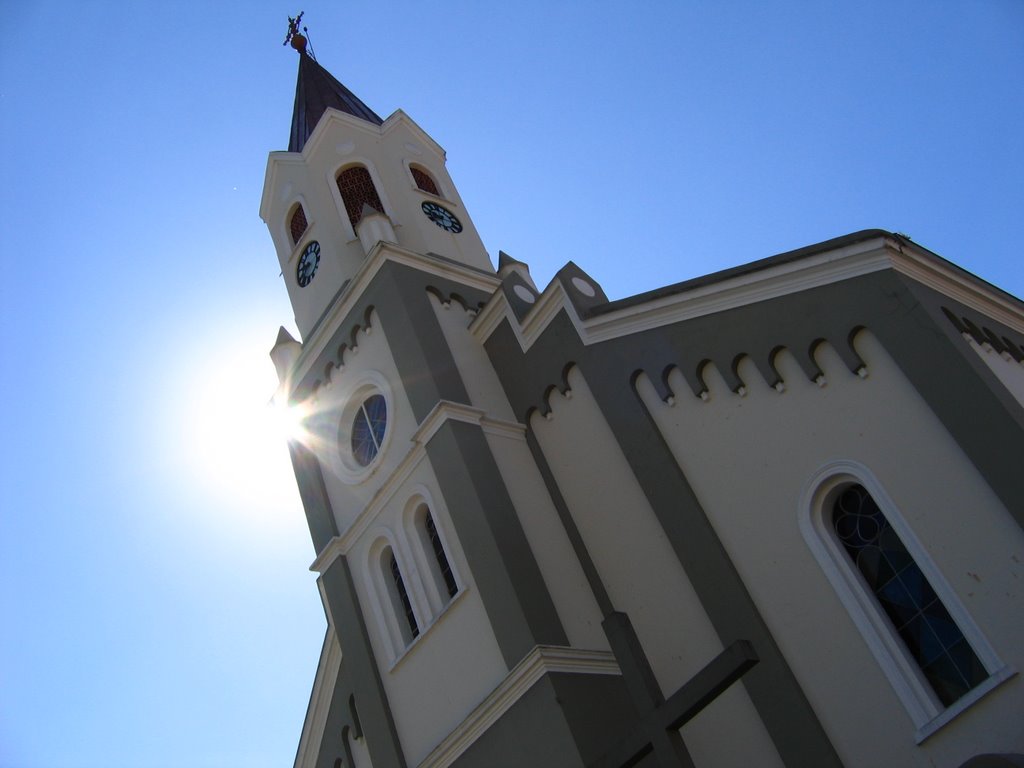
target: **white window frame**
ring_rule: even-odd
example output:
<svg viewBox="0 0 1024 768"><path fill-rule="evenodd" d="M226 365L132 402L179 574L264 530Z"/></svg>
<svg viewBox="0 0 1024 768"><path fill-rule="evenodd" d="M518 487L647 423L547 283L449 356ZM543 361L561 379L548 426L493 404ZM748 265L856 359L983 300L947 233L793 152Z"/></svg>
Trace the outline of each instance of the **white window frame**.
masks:
<svg viewBox="0 0 1024 768"><path fill-rule="evenodd" d="M364 567L369 578L368 583L374 593L372 603L376 619L388 644L389 657L393 663L399 658L422 636L425 624L424 617L413 595L411 581L419 577L397 545L393 534L382 530L377 533L373 543L367 551L367 557ZM396 588L388 581L390 574L385 574L383 567L383 557L388 550L395 557L411 604L419 633L418 637L411 637L403 607L397 604L392 590Z"/></svg>
<svg viewBox="0 0 1024 768"><path fill-rule="evenodd" d="M450 605L464 589L464 583L456 566L453 551L446 534L447 520L443 520L439 510L426 487L420 485L406 502L403 512L403 529L417 565L422 573L430 574L421 582L433 621ZM426 534L419 524L418 513L420 507L425 507L432 519L457 587L455 595L449 596L435 554Z"/></svg>
<svg viewBox="0 0 1024 768"><path fill-rule="evenodd" d="M394 433L395 399L387 378L377 370L368 369L362 371L343 387L337 397L342 403L338 420L333 426L337 450L331 463L333 473L346 484L355 485L365 481L380 468ZM351 427L357 413L367 399L376 393L382 395L385 401L387 424L383 440L376 455L369 464L362 466L355 459L351 445ZM330 427L324 426L325 432Z"/></svg>
<svg viewBox="0 0 1024 768"><path fill-rule="evenodd" d="M799 527L805 540L915 725L915 743L922 742L1015 673L997 655L879 481L867 467L856 461L841 460L828 463L817 471L804 488L799 509ZM989 677L948 707L941 703L902 639L898 636L874 595L838 540L831 522L832 504L842 488L858 483L870 494L923 573L987 671Z"/></svg>

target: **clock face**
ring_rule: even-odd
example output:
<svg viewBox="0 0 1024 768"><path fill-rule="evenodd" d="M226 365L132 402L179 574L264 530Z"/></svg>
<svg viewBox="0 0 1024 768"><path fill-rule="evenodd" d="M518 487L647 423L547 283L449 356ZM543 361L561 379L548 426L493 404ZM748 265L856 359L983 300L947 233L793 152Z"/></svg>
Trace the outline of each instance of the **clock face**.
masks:
<svg viewBox="0 0 1024 768"><path fill-rule="evenodd" d="M320 244L316 241L312 241L305 248L298 262L296 272L298 283L300 287L304 287L310 283L314 277L317 270L320 259Z"/></svg>
<svg viewBox="0 0 1024 768"><path fill-rule="evenodd" d="M460 222L454 214L442 206L432 202L423 202L421 206L424 213L438 226L445 230L453 233L457 233L461 232L463 228Z"/></svg>

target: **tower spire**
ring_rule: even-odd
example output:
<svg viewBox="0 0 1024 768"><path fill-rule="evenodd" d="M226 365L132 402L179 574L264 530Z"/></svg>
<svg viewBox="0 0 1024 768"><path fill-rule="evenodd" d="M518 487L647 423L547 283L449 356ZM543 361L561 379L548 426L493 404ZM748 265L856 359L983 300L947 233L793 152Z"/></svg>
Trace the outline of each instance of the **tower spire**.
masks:
<svg viewBox="0 0 1024 768"><path fill-rule="evenodd" d="M289 25L284 44L290 44L299 54L299 65L290 137L288 151L300 152L327 108L333 108L377 125L384 121L372 110L317 62L308 48L308 37L298 31L303 14L301 11L296 18L289 17ZM306 27L302 27L302 32L308 32Z"/></svg>

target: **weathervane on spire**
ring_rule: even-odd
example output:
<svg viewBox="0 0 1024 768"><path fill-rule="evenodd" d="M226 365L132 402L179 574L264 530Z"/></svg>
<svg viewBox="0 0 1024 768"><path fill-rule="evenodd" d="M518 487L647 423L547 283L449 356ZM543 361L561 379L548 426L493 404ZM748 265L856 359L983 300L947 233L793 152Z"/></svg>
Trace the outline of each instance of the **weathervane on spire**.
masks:
<svg viewBox="0 0 1024 768"><path fill-rule="evenodd" d="M308 35L308 28L303 25L301 34L298 29L305 11L301 11L295 18L288 16L288 31L283 44L286 45L290 43L293 48L301 54L307 53ZM315 60L315 56L310 45L308 55Z"/></svg>

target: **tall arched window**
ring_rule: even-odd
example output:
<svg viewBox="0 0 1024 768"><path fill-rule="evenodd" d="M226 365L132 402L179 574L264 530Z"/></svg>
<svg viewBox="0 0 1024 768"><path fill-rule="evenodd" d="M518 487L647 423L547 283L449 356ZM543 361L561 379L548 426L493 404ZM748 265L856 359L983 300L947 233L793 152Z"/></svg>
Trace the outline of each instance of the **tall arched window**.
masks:
<svg viewBox="0 0 1024 768"><path fill-rule="evenodd" d="M433 557L432 566L436 566L437 571L435 576L439 576L449 597L454 597L458 590L457 584L446 553L431 514L428 509L423 516L423 529Z"/></svg>
<svg viewBox="0 0 1024 768"><path fill-rule="evenodd" d="M346 168L337 176L337 184L343 200L350 223L354 230L360 219L364 204L368 204L376 211L384 213L384 208L367 167L357 165Z"/></svg>
<svg viewBox="0 0 1024 768"><path fill-rule="evenodd" d="M914 737L920 743L1016 672L1002 662L889 495L865 465L841 459L820 469L804 489L799 522L803 537L918 730ZM929 515L928 519L936 523L942 515Z"/></svg>
<svg viewBox="0 0 1024 768"><path fill-rule="evenodd" d="M434 180L428 172L416 166L410 166L410 170L414 180L418 188L436 196L440 196L440 193Z"/></svg>
<svg viewBox="0 0 1024 768"><path fill-rule="evenodd" d="M393 609L396 613L404 641L408 644L419 635L419 628L399 565L393 551L388 547L382 554L382 565L385 570L384 574L391 600Z"/></svg>
<svg viewBox="0 0 1024 768"><path fill-rule="evenodd" d="M290 219L289 228L293 244L297 244L307 228L307 219L301 204L297 204Z"/></svg>
<svg viewBox="0 0 1024 768"><path fill-rule="evenodd" d="M438 615L459 591L459 580L451 562L443 533L438 527L433 513L426 498L419 494L407 503L405 529L417 545L415 553L420 573L429 574L429 578L425 577L421 582L433 616Z"/></svg>
<svg viewBox="0 0 1024 768"><path fill-rule="evenodd" d="M853 563L942 704L947 707L986 679L988 674L975 652L896 532L871 496L861 484L851 484L840 490L831 506L832 526L847 555Z"/></svg>

